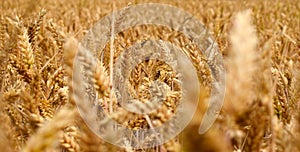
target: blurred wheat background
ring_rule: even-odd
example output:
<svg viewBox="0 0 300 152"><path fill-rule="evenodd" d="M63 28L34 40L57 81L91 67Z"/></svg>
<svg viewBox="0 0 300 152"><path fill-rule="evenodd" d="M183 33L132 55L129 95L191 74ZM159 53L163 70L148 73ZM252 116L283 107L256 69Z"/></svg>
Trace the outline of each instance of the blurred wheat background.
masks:
<svg viewBox="0 0 300 152"><path fill-rule="evenodd" d="M189 152L193 151L222 152L266 152L293 152L300 151L300 0L255 0L251 1L215 0L189 0L183 1L175 0L171 1L161 0L112 1L104 0L54 0L50 1L42 0L38 1L28 0L1 0L0 5L0 122L0 151L6 152L15 151L33 152L56 151L97 151L101 152L120 151L136 151ZM99 20L113 11L113 2L117 9L132 5L147 2L154 2L168 4L178 7L192 14L204 24L214 37L224 58L227 74L225 99L223 108L217 120L209 131L203 135L198 135L198 129L202 116L206 109L207 97L202 95L198 107L197 113L187 128L177 137L161 146L145 149L133 150L132 147L120 148L105 142L91 132L80 116L75 105L72 80L73 60L77 50L77 45L90 28ZM116 55L126 46L149 37L177 42L171 37L164 37L164 33L173 32L163 27L147 27L142 26L126 30L115 39ZM174 80L177 76L164 74L173 71L166 65L159 62L149 61L136 68L137 72L145 65L160 68L160 76L154 76L146 79L143 72L132 73L132 88L136 90L140 84L146 88L139 93L147 92L147 83L152 79ZM109 57L102 63L98 63L97 69L93 69L94 75L95 87L103 101L109 100L110 87L109 76ZM158 112L157 120L153 121L154 125L159 125L168 119L176 107L176 101L180 98L175 87L170 93L166 108ZM209 74L205 68L206 63L201 54L193 54L194 47L185 48L185 39L179 36L178 45L192 53L191 58L197 63L202 66L196 67L199 75ZM147 125L146 120L139 118L127 122L128 115L115 115L115 119L134 129ZM209 76L204 78L200 76L201 84L209 86ZM148 32L140 35L140 30Z"/></svg>

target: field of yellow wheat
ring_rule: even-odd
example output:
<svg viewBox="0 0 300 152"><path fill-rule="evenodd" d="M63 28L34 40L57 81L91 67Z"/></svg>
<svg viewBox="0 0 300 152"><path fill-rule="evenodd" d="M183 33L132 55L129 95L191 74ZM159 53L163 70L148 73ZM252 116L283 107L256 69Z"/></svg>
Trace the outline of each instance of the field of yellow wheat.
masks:
<svg viewBox="0 0 300 152"><path fill-rule="evenodd" d="M132 152L136 151L185 152L300 152L300 0L294 0L133 0L112 1L108 0L1 0L0 7L0 151L7 152L13 151L34 152L55 151L70 152L92 151L107 152ZM110 38L99 55L84 54L79 50L83 42L93 45L86 36L99 20L117 10L133 6L148 3L168 4L191 14L202 23L217 44L217 49L223 58L226 74L224 103L213 124L205 134L198 134L199 127L207 109L215 78L211 75L216 73L210 67L215 68L195 44L185 35L174 29L159 25L137 25L120 32ZM85 119L87 117L97 121L101 124L106 124L110 121L101 119L100 114L90 114L88 107L83 100L86 96L77 88L82 88L82 81L78 75L77 59L83 66L83 74L88 77L86 91L88 95L96 101L95 105L121 125L132 131L163 126L179 112L179 106L182 98L186 98L185 102L198 101L193 118L181 133L160 145L154 145L152 141L157 138L155 134L147 134L143 141L122 137L123 146L118 146L98 136ZM196 75L197 82L186 83L173 67L173 57L167 52L164 56L160 56L161 60L150 58L131 67L132 60L140 58L136 54L122 53L136 43L147 44L150 39L168 42L177 48L190 63L191 68L186 68L184 75ZM116 84L121 88L125 88L133 99L129 108L141 112L153 111L148 114L138 114L122 109L117 99L128 98L118 94L112 86L119 78L121 82ZM127 74L128 81L121 84L123 77L113 78L114 71ZM131 19L121 15L111 27L115 27ZM162 100L160 109L152 110L159 103L153 103L153 93ZM194 88L188 91L183 87L195 84L200 84L200 91ZM171 123L166 132L172 133L178 126ZM170 16L167 20L177 20L176 16ZM105 135L113 134L113 130L104 132ZM167 50L162 45L161 49L164 54ZM142 142L149 147L138 146ZM88 113L86 117L82 116L84 112Z"/></svg>

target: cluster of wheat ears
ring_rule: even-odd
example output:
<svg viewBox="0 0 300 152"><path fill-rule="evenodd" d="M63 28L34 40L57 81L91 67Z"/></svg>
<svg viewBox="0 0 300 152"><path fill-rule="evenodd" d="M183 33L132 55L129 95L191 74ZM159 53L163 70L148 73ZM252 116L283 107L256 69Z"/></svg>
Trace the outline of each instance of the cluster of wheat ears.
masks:
<svg viewBox="0 0 300 152"><path fill-rule="evenodd" d="M191 0L183 1L150 0L113 2L104 0L67 0L39 1L25 0L7 1L1 0L0 5L0 127L0 151L6 152L13 151L35 152L50 151L131 151L218 151L222 152L233 151L237 152L280 151L293 152L300 151L300 0L275 1L256 0L252 1L208 0L195 1ZM79 114L77 106L84 109L84 105L76 105L74 97L83 96L73 91L77 87L76 78L72 77L74 58L78 50L79 42L91 27L104 16L112 12L114 6L118 9L131 5L149 2L163 3L178 7L192 14L204 24L214 37L224 58L226 73L226 88L223 108L217 120L207 133L199 136L198 128L207 105L211 81L211 72L208 67L206 57L182 34L164 26L145 25L133 27L117 34L114 41L114 61L118 58L121 52L135 43L150 39L159 39L170 42L181 48L190 59L196 69L200 84L206 88L200 95L197 111L193 119L180 135L164 144L150 149L131 147L130 140L125 148L118 147L104 141L92 132ZM111 96L110 66L111 62L110 43L105 46L103 58L100 62L94 63L96 68L87 69L96 91L99 103L108 112L112 110L117 111L110 115L120 123L131 129L148 128L162 125L176 113L178 103L182 97L179 78L174 69L164 62L157 60L148 60L139 64L130 72L128 88L130 93L141 102L147 102L150 97L151 82L158 80L165 83L164 87L165 93L161 108L150 114L146 118L120 109L114 97ZM90 64L89 59L82 54L78 54L82 62ZM140 107L138 102L132 107L144 111L148 107Z"/></svg>

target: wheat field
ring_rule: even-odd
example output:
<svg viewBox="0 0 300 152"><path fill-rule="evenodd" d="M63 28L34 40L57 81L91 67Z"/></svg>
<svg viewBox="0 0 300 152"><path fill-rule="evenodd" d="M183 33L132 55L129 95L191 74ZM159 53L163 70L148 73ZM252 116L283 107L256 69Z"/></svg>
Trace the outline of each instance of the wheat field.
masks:
<svg viewBox="0 0 300 152"><path fill-rule="evenodd" d="M54 0L50 1L42 0L37 1L29 0L1 0L0 5L0 139L0 151L7 152L13 151L36 152L52 151L73 152L89 151L110 152L156 151L169 152L300 152L300 0L294 0L185 0L136 0L132 1L126 0L117 1L101 0ZM133 70L129 72L128 86L130 94L141 101L131 105L138 110L145 111L156 104L149 103L148 108L141 107L142 103L147 103L151 97L152 81L164 82L160 85L164 90L163 104L161 108L144 117L121 109L112 90L112 63L117 62L117 58L131 59L133 56L120 56L124 50L137 42L142 42L148 39L152 39L168 41L181 49L191 61L196 70L195 74L202 87L196 113L186 128L177 136L162 145L145 148L132 147L129 140L125 147L119 147L104 141L93 132L82 118L77 109L86 109L85 104L78 104L76 100L84 96L76 91L80 80L73 76L75 70L73 62L77 54L83 63L96 66L86 69L97 94L93 96L99 99L99 104L114 120L132 130L160 126L169 120L177 111L178 105L182 96L181 80L175 70L168 63L158 60L150 59L136 65ZM208 62L204 55L198 52L194 45L189 45L189 40L182 34L167 27L148 25L143 25L130 28L117 34L113 41L108 42L103 51L102 59L95 63L89 60L85 55L78 53L78 46L90 28L102 18L116 10L137 4L150 3L168 4L182 9L196 17L210 33L218 44L218 48L223 57L226 74L226 87L223 107L217 119L208 132L200 135L198 129L206 109L212 82L212 73L208 66ZM125 65L121 65L120 69L126 69Z"/></svg>

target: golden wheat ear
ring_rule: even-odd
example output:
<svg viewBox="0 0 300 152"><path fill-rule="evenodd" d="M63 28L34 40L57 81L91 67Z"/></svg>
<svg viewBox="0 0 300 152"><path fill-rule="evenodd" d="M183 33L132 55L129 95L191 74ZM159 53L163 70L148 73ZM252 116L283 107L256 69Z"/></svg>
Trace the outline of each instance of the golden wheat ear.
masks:
<svg viewBox="0 0 300 152"><path fill-rule="evenodd" d="M53 119L48 122L46 122L43 126L39 128L37 132L29 138L27 142L22 151L25 152L39 152L44 151L48 149L53 149L55 148L55 144L58 140L59 139L59 135L62 134L62 129L63 129L72 123L76 117L77 112L75 108L72 108L66 107L62 109L53 117Z"/></svg>

